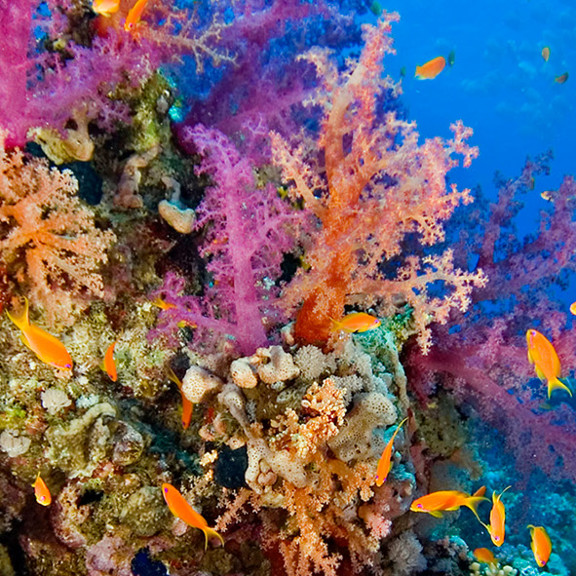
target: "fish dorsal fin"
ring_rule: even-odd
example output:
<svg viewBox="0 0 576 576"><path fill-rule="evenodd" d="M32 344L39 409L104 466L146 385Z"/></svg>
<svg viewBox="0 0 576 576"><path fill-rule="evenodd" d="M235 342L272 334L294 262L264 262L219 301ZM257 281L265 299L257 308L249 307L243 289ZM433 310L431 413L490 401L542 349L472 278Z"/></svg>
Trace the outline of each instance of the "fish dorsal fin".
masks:
<svg viewBox="0 0 576 576"><path fill-rule="evenodd" d="M550 397L553 391L557 389L561 389L567 392L572 397L572 392L560 379L556 377L548 381L548 397Z"/></svg>

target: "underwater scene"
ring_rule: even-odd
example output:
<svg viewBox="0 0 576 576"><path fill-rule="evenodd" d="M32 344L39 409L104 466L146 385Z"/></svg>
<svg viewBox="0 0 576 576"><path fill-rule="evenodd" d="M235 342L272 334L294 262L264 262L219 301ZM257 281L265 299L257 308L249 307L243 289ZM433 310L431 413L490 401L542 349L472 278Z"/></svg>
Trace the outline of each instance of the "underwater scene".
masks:
<svg viewBox="0 0 576 576"><path fill-rule="evenodd" d="M576 130L576 5L573 0L433 0L0 0L0 576L566 576L576 573L576 159L572 137Z"/></svg>

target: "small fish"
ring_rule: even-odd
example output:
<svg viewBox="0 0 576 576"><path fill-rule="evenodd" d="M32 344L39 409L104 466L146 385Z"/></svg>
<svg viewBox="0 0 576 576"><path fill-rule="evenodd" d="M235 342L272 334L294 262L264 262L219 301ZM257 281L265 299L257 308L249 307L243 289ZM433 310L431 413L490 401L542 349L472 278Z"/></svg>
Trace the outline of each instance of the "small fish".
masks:
<svg viewBox="0 0 576 576"><path fill-rule="evenodd" d="M506 514L504 505L501 500L502 495L512 486L508 486L499 495L495 492L492 493L492 497L493 505L490 514L490 524L486 524L480 521L482 525L486 528L494 545L500 547L504 543L505 535L505 520Z"/></svg>
<svg viewBox="0 0 576 576"><path fill-rule="evenodd" d="M119 10L120 0L92 0L92 9L95 13L103 16L108 18Z"/></svg>
<svg viewBox="0 0 576 576"><path fill-rule="evenodd" d="M544 527L538 526L528 525L531 535L531 546L536 562L539 567L545 566L549 559L552 548L550 537Z"/></svg>
<svg viewBox="0 0 576 576"><path fill-rule="evenodd" d="M162 486L162 491L165 501L173 515L180 519L190 526L202 530L205 536L205 549L207 549L209 536L214 536L220 539L224 547L224 540L222 536L212 528L208 527L206 520L198 513L191 506L176 488L170 484L164 483Z"/></svg>
<svg viewBox="0 0 576 576"><path fill-rule="evenodd" d="M447 60L448 65L452 67L454 65L455 61L455 52L453 49L449 54Z"/></svg>
<svg viewBox="0 0 576 576"><path fill-rule="evenodd" d="M568 80L569 76L568 72L566 72L561 75L556 77L555 78L555 82L559 84L563 84Z"/></svg>
<svg viewBox="0 0 576 576"><path fill-rule="evenodd" d="M393 445L396 436L402 426L409 418L406 418L400 422L396 429L383 451L377 467L376 480L376 485L381 486L387 479L387 477L391 468L391 461Z"/></svg>
<svg viewBox="0 0 576 576"><path fill-rule="evenodd" d="M193 404L184 394L182 390L182 382L170 367L168 367L168 375L170 379L177 385L180 391L182 400L182 425L184 430L188 429L190 424L193 411Z"/></svg>
<svg viewBox="0 0 576 576"><path fill-rule="evenodd" d="M556 389L563 389L572 396L571 390L563 383L559 379L561 372L561 368L559 359L552 343L542 334L534 329L529 329L526 334L528 349L528 359L531 364L534 364L537 376L543 381L546 380L548 388L548 397L550 398L552 391Z"/></svg>
<svg viewBox="0 0 576 576"><path fill-rule="evenodd" d="M489 501L484 495L486 488L483 486L472 495L456 490L439 491L431 493L415 500L410 506L410 510L414 512L424 512L438 518L442 517L442 512L458 510L462 506L468 507L475 515L479 519L477 508L482 501Z"/></svg>
<svg viewBox="0 0 576 576"><path fill-rule="evenodd" d="M102 362L101 367L108 375L113 382L117 382L117 371L114 359L114 349L117 342L113 341L107 349Z"/></svg>
<svg viewBox="0 0 576 576"><path fill-rule="evenodd" d="M144 10L149 0L137 0L133 6L128 13L124 24L124 28L126 32L131 32L134 28L140 21Z"/></svg>
<svg viewBox="0 0 576 576"><path fill-rule="evenodd" d="M570 308L569 308L572 315L576 315L576 301L570 305Z"/></svg>
<svg viewBox="0 0 576 576"><path fill-rule="evenodd" d="M166 301L159 297L156 297L152 302L153 305L163 310L167 310L171 309L176 308L176 304L166 302Z"/></svg>
<svg viewBox="0 0 576 576"><path fill-rule="evenodd" d="M29 306L28 301L25 297L25 304L22 312L18 315L7 312L9 319L20 329L21 333L20 337L25 346L34 352L41 361L60 369L65 370L71 370L73 365L72 359L69 353L63 344L58 339L41 328L30 323L29 318Z"/></svg>
<svg viewBox="0 0 576 576"><path fill-rule="evenodd" d="M41 477L39 472L35 481L32 485L33 486L36 499L37 502L43 506L49 506L52 500L50 492L45 482Z"/></svg>
<svg viewBox="0 0 576 576"><path fill-rule="evenodd" d="M364 312L354 312L347 315L339 321L333 320L332 321L334 331L341 330L350 333L362 333L376 328L381 325L381 321L377 318Z"/></svg>
<svg viewBox="0 0 576 576"><path fill-rule="evenodd" d="M541 192L540 196L545 200L548 201L553 202L553 194L551 191L547 190L542 192Z"/></svg>
<svg viewBox="0 0 576 576"><path fill-rule="evenodd" d="M382 10L383 10L381 5L380 2L375 1L371 3L369 8L372 14L378 17L382 14Z"/></svg>
<svg viewBox="0 0 576 576"><path fill-rule="evenodd" d="M484 563L491 565L495 565L498 563L493 553L489 549L485 548L478 548L473 551L474 558L479 562Z"/></svg>
<svg viewBox="0 0 576 576"><path fill-rule="evenodd" d="M415 77L421 80L428 79L433 79L441 73L444 68L446 64L446 60L443 56L439 56L427 62L421 66L416 66Z"/></svg>
<svg viewBox="0 0 576 576"><path fill-rule="evenodd" d="M541 55L545 62L548 62L550 55L550 48L547 46L546 46L542 49L541 54Z"/></svg>

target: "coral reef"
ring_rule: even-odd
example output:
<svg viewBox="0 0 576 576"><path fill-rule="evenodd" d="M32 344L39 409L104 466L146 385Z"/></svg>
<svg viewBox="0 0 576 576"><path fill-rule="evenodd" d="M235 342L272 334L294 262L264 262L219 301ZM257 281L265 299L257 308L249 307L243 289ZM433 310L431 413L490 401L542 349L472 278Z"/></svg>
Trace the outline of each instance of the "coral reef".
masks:
<svg viewBox="0 0 576 576"><path fill-rule="evenodd" d="M31 329L18 331L5 314L0 322L0 574L8 576L270 576L412 576L420 573L456 576L537 573L525 524L546 524L554 546L546 571L562 576L576 570L567 519L576 505L573 402L556 394L547 402L525 357L524 332L534 326L550 336L565 368L561 375L571 387L576 343L565 307L550 288L565 287L576 268L575 180L567 176L558 190L548 190L539 231L522 238L516 228L522 197L548 169L546 156L528 162L519 178L500 181L496 203L451 181L478 156L470 128L455 120L450 138L421 138L402 106L402 85L385 75L384 59L394 53L391 30L398 17L359 0L151 1L131 25L124 24L135 3L123 0L105 17L95 1L0 2L0 235L0 311L18 312L24 298L30 301ZM409 512L415 498L435 490L501 493L508 484L506 541L493 564L476 563L470 550L487 544L488 503L480 504L478 517L447 505L441 517ZM357 310L373 317L370 329L351 333L340 319ZM171 484L189 506L185 515L162 498L162 485ZM50 361L53 350L66 350L73 362L68 370ZM52 498L49 506L36 495L40 479ZM375 473L389 463L391 472L379 487ZM357 17L369 11L379 17L361 25ZM215 529L222 538L203 539Z"/></svg>

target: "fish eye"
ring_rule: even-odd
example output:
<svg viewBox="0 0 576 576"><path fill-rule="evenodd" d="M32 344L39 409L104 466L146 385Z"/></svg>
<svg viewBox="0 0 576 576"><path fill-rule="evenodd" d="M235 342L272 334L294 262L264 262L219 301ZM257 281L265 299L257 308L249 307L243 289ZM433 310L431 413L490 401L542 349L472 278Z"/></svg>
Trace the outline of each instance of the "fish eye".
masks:
<svg viewBox="0 0 576 576"><path fill-rule="evenodd" d="M500 540L499 536L494 536L494 540L498 542Z"/></svg>
<svg viewBox="0 0 576 576"><path fill-rule="evenodd" d="M417 507L420 509L424 508L423 507L423 505L421 504L417 504Z"/></svg>

